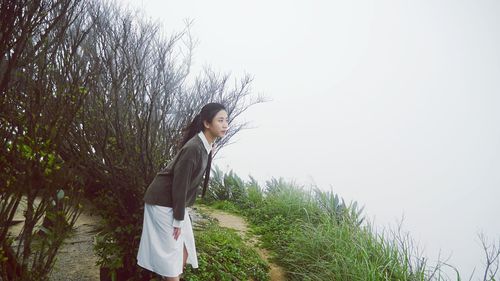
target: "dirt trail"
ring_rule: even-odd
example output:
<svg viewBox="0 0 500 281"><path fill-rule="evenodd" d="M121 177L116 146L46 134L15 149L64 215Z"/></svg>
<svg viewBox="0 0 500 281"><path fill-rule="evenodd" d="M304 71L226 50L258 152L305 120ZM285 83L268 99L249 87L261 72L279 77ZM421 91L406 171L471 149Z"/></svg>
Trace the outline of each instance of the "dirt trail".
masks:
<svg viewBox="0 0 500 281"><path fill-rule="evenodd" d="M99 280L99 266L96 265L97 257L93 250L93 244L96 228L98 227L100 219L97 215L92 215L91 213L84 211L79 217L74 226L75 230L71 236L65 240L57 255L57 260L49 278L50 281L94 281Z"/></svg>
<svg viewBox="0 0 500 281"><path fill-rule="evenodd" d="M85 208L75 223L74 230L67 239L65 239L56 256L56 261L54 267L49 276L49 281L94 281L99 280L99 266L96 265L97 257L93 250L93 243L96 230L99 224L100 218L96 215L89 208ZM10 228L10 232L12 236L16 237L22 229L24 221L24 217L23 213L26 207L26 203L22 201L13 219L23 222ZM38 205L38 199L34 202Z"/></svg>
<svg viewBox="0 0 500 281"><path fill-rule="evenodd" d="M270 256L268 251L257 246L258 239L254 236L249 234L248 229L248 225L246 221L241 217L226 212L205 207L206 206L198 206L199 209L206 213L210 216L218 220L220 226L236 230L240 235L247 243L249 245L256 249L256 250L263 259L267 261L270 267L270 273L271 281L281 281L286 280L285 273L283 269L277 265L269 261ZM251 239L245 239L248 235Z"/></svg>

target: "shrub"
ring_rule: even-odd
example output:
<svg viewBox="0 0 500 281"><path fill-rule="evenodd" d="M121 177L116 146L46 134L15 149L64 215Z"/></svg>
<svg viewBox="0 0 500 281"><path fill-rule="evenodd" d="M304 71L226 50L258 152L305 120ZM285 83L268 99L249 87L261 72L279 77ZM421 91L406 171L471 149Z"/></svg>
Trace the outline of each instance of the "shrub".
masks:
<svg viewBox="0 0 500 281"><path fill-rule="evenodd" d="M218 201L230 201L240 205L244 205L248 200L248 196L244 181L239 177L232 171L225 173L216 166L213 170L212 175L210 179L210 188L207 195L206 200L207 202Z"/></svg>

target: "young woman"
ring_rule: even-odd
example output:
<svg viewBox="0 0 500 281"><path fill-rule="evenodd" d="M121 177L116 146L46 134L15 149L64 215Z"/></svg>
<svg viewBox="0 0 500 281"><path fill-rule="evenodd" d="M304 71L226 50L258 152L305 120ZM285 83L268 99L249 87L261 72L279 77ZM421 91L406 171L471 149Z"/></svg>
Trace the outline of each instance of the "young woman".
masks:
<svg viewBox="0 0 500 281"><path fill-rule="evenodd" d="M193 233L190 218L186 209L194 203L198 188L205 173L204 189L206 188L210 171L211 161L211 149L216 138L224 136L228 128L228 116L224 106L218 103L209 103L204 106L186 130L181 148L166 168L157 173L154 179L147 189L144 197L145 205L143 227L137 259L139 265L162 276L164 280L178 281L186 263L192 264L193 268L198 268L198 263Z"/></svg>

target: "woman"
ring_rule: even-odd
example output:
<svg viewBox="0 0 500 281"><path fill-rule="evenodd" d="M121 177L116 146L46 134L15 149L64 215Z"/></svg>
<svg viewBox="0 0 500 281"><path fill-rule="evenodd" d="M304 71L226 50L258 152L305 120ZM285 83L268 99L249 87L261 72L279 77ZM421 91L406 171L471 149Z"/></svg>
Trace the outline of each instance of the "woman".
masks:
<svg viewBox="0 0 500 281"><path fill-rule="evenodd" d="M205 173L204 189L206 188L210 171L211 161L211 149L216 138L224 136L228 128L228 116L224 106L218 103L210 103L205 105L186 130L181 148L166 168L157 173L154 179L147 189L144 197L145 205L142 234L137 259L140 266L161 275L164 280L179 280L181 274L186 263L192 264L193 268L198 268L198 264L193 233L190 219L186 207L192 206L196 198L197 190Z"/></svg>

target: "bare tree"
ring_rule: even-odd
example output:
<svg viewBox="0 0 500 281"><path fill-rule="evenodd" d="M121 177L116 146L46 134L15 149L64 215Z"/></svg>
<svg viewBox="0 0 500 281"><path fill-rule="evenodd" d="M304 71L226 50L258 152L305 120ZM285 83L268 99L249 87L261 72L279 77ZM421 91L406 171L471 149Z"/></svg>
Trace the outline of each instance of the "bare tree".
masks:
<svg viewBox="0 0 500 281"><path fill-rule="evenodd" d="M0 277L5 280L45 280L52 267L57 250L72 227L79 213L79 191L82 187L81 180L74 171L79 159L66 159L62 157L60 148L86 96L85 85L90 77L90 72L81 56L80 44L90 29L90 23L83 12L86 6L79 1L70 0L16 1L1 1L0 48L0 125L0 134L2 142L0 164L1 170L0 183L0 240L2 244ZM15 224L14 215L22 211L24 215L23 226L19 233L10 232L10 227Z"/></svg>
<svg viewBox="0 0 500 281"><path fill-rule="evenodd" d="M175 154L183 129L198 112L202 105L208 102L217 101L225 104L233 120L253 104L261 102L262 98L250 99L251 78L247 76L230 88L229 75L219 75L207 69L191 85L186 79L189 74L194 42L190 34L190 23L181 31L169 36L165 35L158 24L144 19L139 12L132 12L109 2L91 4L87 11L95 26L82 43L82 55L96 74L86 86L87 95L82 110L68 133L69 141L64 143L64 157L70 159L82 159L79 173L85 180L87 195L95 197L95 201L107 223L98 237L97 251L101 259L101 266L123 279L140 277L135 259L142 222L143 196L145 189L154 176ZM247 125L234 122L230 133L219 145L220 149L231 137Z"/></svg>
<svg viewBox="0 0 500 281"><path fill-rule="evenodd" d="M142 197L145 187L175 153L183 130L204 103L215 101L225 104L231 119L231 130L219 144L219 150L240 130L246 128L247 124L238 122L236 118L252 105L264 101L260 98L250 99L251 76L246 76L233 84L229 83L230 75L216 73L207 68L191 85L186 80L190 70L194 41L190 35L190 23L181 31L170 36L163 34L159 25L141 18L141 14L121 8L112 3L88 0L54 0L20 1L6 0L1 2L0 44L0 131L3 144L0 160L0 202L1 278L7 280L45 280L52 267L57 250L72 227L79 213L78 207L82 189L89 196L93 196L108 223L99 237L97 249L103 266L130 278L138 277L135 259L142 214ZM23 209L25 213L21 233L13 233L10 227L16 223L14 216Z"/></svg>
<svg viewBox="0 0 500 281"><path fill-rule="evenodd" d="M486 261L485 266L483 277L483 281L495 281L498 275L498 271L500 263L500 238L498 243L489 243L483 232L478 235L482 245L484 252Z"/></svg>
<svg viewBox="0 0 500 281"><path fill-rule="evenodd" d="M219 140L217 145L220 149L227 145L231 144L230 140L235 135L242 130L249 127L249 123L245 122L240 122L238 119L247 109L256 104L265 102L264 97L260 96L254 97L251 89L251 85L253 78L248 74L233 83L229 83L230 75L217 73L206 67L202 74L197 78L192 86L188 86L185 90L186 94L180 97L178 102L179 106L183 111L182 117L183 117L182 123L187 124L198 113L197 111L205 104L212 101L217 101L225 105L230 119L229 122L230 128L225 137ZM216 151L214 156L218 153Z"/></svg>

